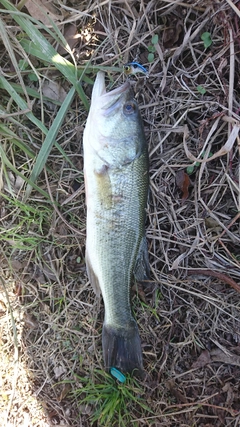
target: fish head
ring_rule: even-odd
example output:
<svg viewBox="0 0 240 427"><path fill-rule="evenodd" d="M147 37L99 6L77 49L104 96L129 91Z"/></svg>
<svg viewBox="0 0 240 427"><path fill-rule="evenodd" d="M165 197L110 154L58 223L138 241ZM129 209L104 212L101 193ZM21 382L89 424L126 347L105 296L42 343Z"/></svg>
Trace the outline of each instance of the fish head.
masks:
<svg viewBox="0 0 240 427"><path fill-rule="evenodd" d="M114 90L107 92L105 85L105 77L103 72L98 72L92 94L91 106L85 130L84 139L84 150L91 147L106 166L111 167L121 167L125 164L130 163L141 154L145 141L143 127L137 103L129 81L126 82Z"/></svg>

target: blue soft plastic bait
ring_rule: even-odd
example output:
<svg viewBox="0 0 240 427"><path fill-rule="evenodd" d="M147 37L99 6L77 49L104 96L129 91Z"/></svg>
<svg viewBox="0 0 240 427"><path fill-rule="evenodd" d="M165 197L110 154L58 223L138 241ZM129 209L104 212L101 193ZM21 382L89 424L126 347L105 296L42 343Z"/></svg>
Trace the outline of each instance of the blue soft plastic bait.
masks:
<svg viewBox="0 0 240 427"><path fill-rule="evenodd" d="M125 375L120 372L117 368L112 367L111 369L110 367L110 372L112 376L118 380L119 382L123 383L127 380L126 379Z"/></svg>
<svg viewBox="0 0 240 427"><path fill-rule="evenodd" d="M136 62L132 62L128 63L123 66L124 72L125 74L129 75L133 74L134 75L138 73L148 74L147 73L147 69L140 64Z"/></svg>

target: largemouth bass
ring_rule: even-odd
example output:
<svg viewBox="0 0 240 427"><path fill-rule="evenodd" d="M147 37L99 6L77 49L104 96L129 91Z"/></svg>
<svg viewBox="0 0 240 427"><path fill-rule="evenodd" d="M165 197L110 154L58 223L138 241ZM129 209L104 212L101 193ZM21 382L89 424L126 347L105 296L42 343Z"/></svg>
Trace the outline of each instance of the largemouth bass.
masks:
<svg viewBox="0 0 240 427"><path fill-rule="evenodd" d="M149 179L148 174L148 152L141 118L129 81L119 87L107 93L105 86L105 77L103 72L98 72L92 94L91 106L84 132L83 142L84 152L84 170L87 210L86 264L89 279L96 293L103 295L105 314L102 335L102 341L104 362L107 369L114 367L126 373L136 370L139 375L143 370L141 345L137 325L131 311L130 292L134 275L138 281L146 280L149 275L149 269L147 245L145 235L145 211L147 200Z"/></svg>

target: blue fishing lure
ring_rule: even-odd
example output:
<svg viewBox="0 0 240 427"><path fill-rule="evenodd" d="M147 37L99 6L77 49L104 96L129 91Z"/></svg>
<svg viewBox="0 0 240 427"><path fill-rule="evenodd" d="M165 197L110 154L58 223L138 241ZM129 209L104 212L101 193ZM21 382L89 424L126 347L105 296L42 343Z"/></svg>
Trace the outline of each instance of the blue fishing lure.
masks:
<svg viewBox="0 0 240 427"><path fill-rule="evenodd" d="M127 75L134 75L138 73L148 74L147 73L147 69L137 62L131 62L129 63L128 63L123 66L124 72Z"/></svg>

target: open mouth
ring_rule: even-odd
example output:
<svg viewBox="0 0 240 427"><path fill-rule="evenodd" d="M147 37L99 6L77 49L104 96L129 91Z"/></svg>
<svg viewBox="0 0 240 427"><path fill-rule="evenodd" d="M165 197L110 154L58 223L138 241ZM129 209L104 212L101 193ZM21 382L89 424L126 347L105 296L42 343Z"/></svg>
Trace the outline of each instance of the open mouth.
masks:
<svg viewBox="0 0 240 427"><path fill-rule="evenodd" d="M105 79L105 73L101 71L97 73L97 76L94 85L92 95L92 103L93 101L98 99L96 98L102 97L102 108L110 108L116 102L117 102L121 95L130 89L130 83L127 81L120 86L116 88L109 92L106 92Z"/></svg>

